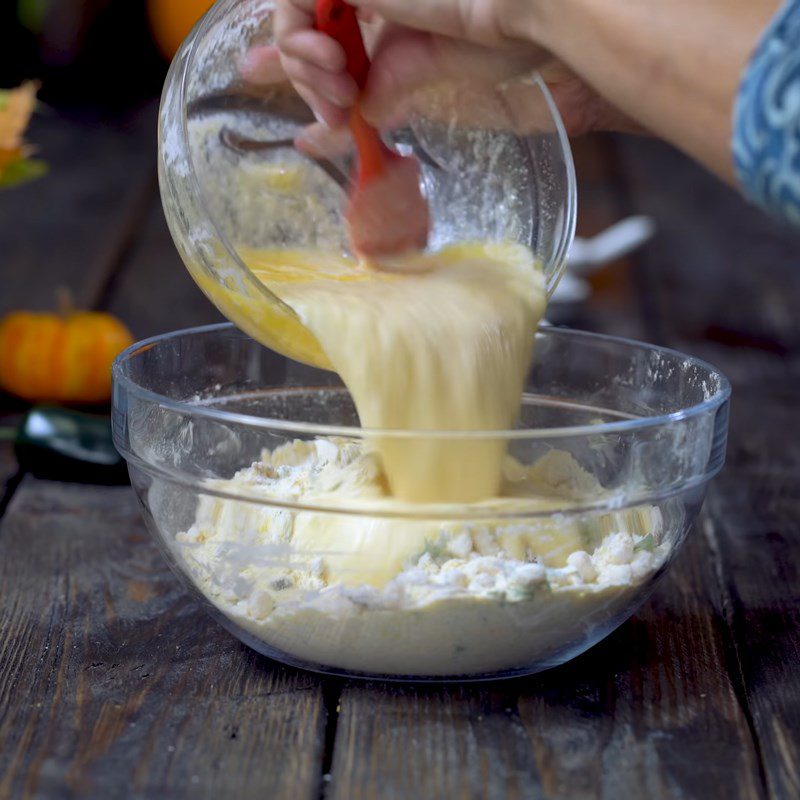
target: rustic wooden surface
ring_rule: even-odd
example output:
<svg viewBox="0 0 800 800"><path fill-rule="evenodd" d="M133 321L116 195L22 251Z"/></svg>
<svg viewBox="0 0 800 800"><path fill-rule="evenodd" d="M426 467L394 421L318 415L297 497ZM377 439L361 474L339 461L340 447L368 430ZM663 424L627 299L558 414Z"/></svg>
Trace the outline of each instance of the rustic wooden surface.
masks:
<svg viewBox="0 0 800 800"><path fill-rule="evenodd" d="M130 491L40 482L18 474L7 444L0 449L0 797L94 797L445 798L794 798L800 796L800 694L798 687L800 600L800 445L793 420L800 403L800 236L771 224L678 155L651 141L602 138L578 145L582 231L593 233L629 212L652 214L660 228L655 243L596 276L592 301L579 309L559 311L561 322L668 344L708 358L729 373L735 390L728 468L713 486L700 521L672 570L642 611L589 653L550 673L502 683L443 687L369 684L325 679L281 667L250 652L210 621L172 577L145 533ZM82 303L114 310L142 337L219 318L183 271L163 224L153 174L152 107L113 127L43 119L36 132L55 168L50 178L16 196L0 196L0 245L4 246L2 311L15 305L48 306L52 287L67 284ZM20 412L8 399L0 401L0 415ZM86 169L74 166L74 151L87 154Z"/></svg>
<svg viewBox="0 0 800 800"><path fill-rule="evenodd" d="M326 721L320 682L300 672L276 668L231 641L180 588L150 542L130 490L83 488L25 480L14 496L3 525L0 584L3 588L3 668L0 672L0 732L3 766L0 772L0 795L162 797L179 787L194 795L316 798Z"/></svg>

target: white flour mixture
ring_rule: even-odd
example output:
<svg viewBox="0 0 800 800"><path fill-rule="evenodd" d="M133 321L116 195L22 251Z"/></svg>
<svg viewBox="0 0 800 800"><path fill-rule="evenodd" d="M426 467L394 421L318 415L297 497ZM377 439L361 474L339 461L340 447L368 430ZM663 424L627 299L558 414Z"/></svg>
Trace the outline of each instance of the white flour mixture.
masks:
<svg viewBox="0 0 800 800"><path fill-rule="evenodd" d="M507 457L504 470L503 496L482 503L481 523L301 512L207 496L200 501L195 525L177 537L174 549L201 591L224 615L262 641L300 661L343 669L391 675L466 675L511 670L547 659L568 640L579 646L598 624L605 624L621 612L636 591L665 562L668 552L660 511L652 505L608 513L580 523L561 516L524 516L599 496L603 490L568 454L553 450L533 466L525 467ZM215 481L212 488L314 505L368 506L374 513L414 512L414 506L389 497L378 458L355 443L338 439L285 445L228 481ZM512 495L524 487L524 497Z"/></svg>

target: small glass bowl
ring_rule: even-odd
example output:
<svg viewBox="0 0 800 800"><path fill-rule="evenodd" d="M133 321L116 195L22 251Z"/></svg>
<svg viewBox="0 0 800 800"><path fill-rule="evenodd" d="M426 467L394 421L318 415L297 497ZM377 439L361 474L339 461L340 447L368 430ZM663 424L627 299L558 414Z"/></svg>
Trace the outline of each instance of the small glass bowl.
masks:
<svg viewBox="0 0 800 800"><path fill-rule="evenodd" d="M173 62L163 93L159 134L159 172L164 211L178 249L195 281L225 316L262 343L312 365L325 366L313 336L299 324L294 312L255 278L246 265L245 251L256 249L310 249L347 253L348 243L342 212L352 168L349 154L314 160L295 149L294 138L314 119L310 110L286 84L258 89L241 81L240 65L251 47L273 42L273 0L220 0L194 29ZM431 250L466 241L510 241L524 244L541 264L550 295L560 279L575 231L576 185L569 140L547 87L536 74L526 78L491 86L444 83L418 103L404 127L386 134L403 153L413 153L421 160L423 188L432 212Z"/></svg>
<svg viewBox="0 0 800 800"><path fill-rule="evenodd" d="M171 333L132 346L119 357L114 368L113 426L116 445L125 458L148 525L176 574L204 600L209 610L236 637L263 654L295 666L342 675L410 680L488 679L536 672L566 662L606 636L641 605L674 558L701 507L708 482L723 466L728 422L729 381L709 364L669 350L622 340L546 327L536 335L536 354L517 429L500 432L444 432L368 431L360 428L350 396L335 374L295 362L260 346L230 324ZM294 465L307 456L362 452L376 437L404 442L502 442L508 452L507 482L518 504L427 505L401 506L381 498L331 499L331 495L301 496L292 485ZM386 574L387 558L396 552L411 554L398 568L402 575ZM534 476L545 476L549 500L542 504ZM232 480L239 470L250 470L248 480Z"/></svg>

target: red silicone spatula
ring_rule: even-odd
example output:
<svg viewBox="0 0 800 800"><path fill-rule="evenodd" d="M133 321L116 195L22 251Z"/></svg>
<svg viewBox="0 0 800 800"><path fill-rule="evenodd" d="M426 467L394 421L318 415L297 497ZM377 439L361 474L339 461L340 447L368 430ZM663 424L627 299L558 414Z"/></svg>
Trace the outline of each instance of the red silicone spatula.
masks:
<svg viewBox="0 0 800 800"><path fill-rule="evenodd" d="M427 243L430 224L428 205L421 192L419 163L415 158L402 156L385 145L376 129L365 121L357 104L351 113L349 125L358 153L358 166L346 211L346 215L352 246L357 253L366 257L390 256L424 248ZM316 28L340 42L347 56L347 70L362 91L365 87L370 65L354 8L342 0L316 0Z"/></svg>

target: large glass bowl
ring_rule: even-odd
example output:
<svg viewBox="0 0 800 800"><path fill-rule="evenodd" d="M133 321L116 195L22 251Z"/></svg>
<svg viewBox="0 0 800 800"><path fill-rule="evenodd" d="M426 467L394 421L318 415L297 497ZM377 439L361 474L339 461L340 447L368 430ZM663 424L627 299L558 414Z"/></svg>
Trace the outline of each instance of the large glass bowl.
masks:
<svg viewBox="0 0 800 800"><path fill-rule="evenodd" d="M312 334L300 325L294 312L255 278L246 265L248 250L284 248L345 252L349 249L342 211L352 167L348 154L315 160L295 149L294 138L314 119L310 111L285 83L258 89L241 81L240 66L250 47L273 42L273 0L220 0L191 33L173 62L163 94L159 135L159 174L165 214L178 249L193 278L225 316L262 343L312 365L324 367L327 362ZM537 75L485 87L476 82L443 84L420 100L404 128L386 133L403 152L416 154L421 162L423 187L433 213L430 249L471 240L504 240L524 244L541 264L550 294L558 282L574 235L576 208L575 176L568 138L547 88Z"/></svg>
<svg viewBox="0 0 800 800"><path fill-rule="evenodd" d="M366 451L378 432L361 429L349 394L334 374L295 362L262 347L230 324L171 333L133 346L121 355L114 366L113 420L115 443L125 457L148 525L173 568L228 630L260 653L290 664L331 673L397 679L476 679L525 674L558 665L591 647L636 611L673 560L701 506L708 482L723 465L727 431L729 386L724 376L707 364L676 352L628 341L546 327L536 335L536 354L517 429L500 432L379 432L381 441L503 442L508 450L507 480L518 505L398 505L379 497L339 501L332 495L302 496L291 485L294 466L307 456ZM537 475L546 475L549 501L535 500ZM408 556L394 565L403 575L387 574L387 555L405 552Z"/></svg>

